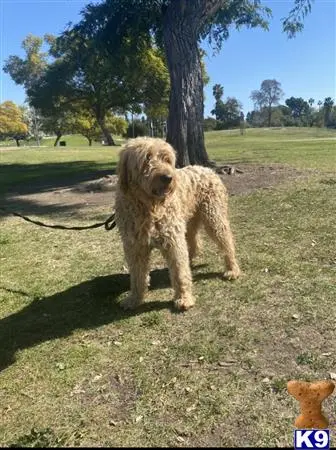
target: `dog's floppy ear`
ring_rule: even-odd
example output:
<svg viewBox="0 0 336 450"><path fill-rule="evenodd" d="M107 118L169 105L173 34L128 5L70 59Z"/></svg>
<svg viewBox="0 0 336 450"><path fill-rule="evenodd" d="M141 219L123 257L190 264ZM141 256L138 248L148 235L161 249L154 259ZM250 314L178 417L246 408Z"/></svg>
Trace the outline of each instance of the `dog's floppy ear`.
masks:
<svg viewBox="0 0 336 450"><path fill-rule="evenodd" d="M128 167L129 157L129 153L125 147L120 153L119 156L119 162L117 168L117 172L119 179L120 187L123 192L127 192L129 185L129 172Z"/></svg>

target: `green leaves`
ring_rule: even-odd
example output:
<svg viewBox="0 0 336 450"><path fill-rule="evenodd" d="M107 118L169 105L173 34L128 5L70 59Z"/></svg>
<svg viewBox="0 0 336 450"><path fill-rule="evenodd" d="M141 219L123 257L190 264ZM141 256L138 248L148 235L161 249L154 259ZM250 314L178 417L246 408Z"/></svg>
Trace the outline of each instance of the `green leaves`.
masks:
<svg viewBox="0 0 336 450"><path fill-rule="evenodd" d="M294 7L290 11L288 17L282 18L283 30L287 35L290 39L295 37L298 32L302 32L304 25L303 23L305 18L311 11L311 7L313 0L294 0Z"/></svg>
<svg viewBox="0 0 336 450"><path fill-rule="evenodd" d="M16 84L23 85L27 89L38 83L39 79L45 71L48 65L48 53L42 52L41 49L44 39L30 34L22 41L22 47L24 50L26 55L24 59L14 55L10 55L6 61L3 68L4 72L9 74ZM46 39L49 43L52 35L48 35Z"/></svg>
<svg viewBox="0 0 336 450"><path fill-rule="evenodd" d="M0 105L0 138L4 139L8 137L13 138L16 136L22 136L28 134L28 128L26 124L23 119L23 114L19 107L14 103L10 101L6 101Z"/></svg>

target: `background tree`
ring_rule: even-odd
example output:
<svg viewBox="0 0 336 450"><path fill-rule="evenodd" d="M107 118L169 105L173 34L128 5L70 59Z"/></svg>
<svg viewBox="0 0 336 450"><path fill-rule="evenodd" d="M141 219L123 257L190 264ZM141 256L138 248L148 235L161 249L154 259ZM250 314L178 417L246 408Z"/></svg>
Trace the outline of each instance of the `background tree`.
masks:
<svg viewBox="0 0 336 450"><path fill-rule="evenodd" d="M309 98L308 103L310 107L313 107L313 105L315 101L313 98Z"/></svg>
<svg viewBox="0 0 336 450"><path fill-rule="evenodd" d="M28 126L24 121L23 112L14 102L10 101L6 101L0 105L0 139L15 139L17 146L20 146L20 140L25 138L28 134Z"/></svg>
<svg viewBox="0 0 336 450"><path fill-rule="evenodd" d="M51 101L63 99L63 106L69 108L74 104L85 105L95 117L104 135L104 139L107 145L114 145L114 141L105 120L109 112L115 109L134 112L139 109L142 103L151 108L164 101L164 95L167 90L168 74L159 51L148 43L144 41L139 53L133 54L133 43L129 40L125 39L119 53L110 54L96 44L93 38L89 38L77 31L69 31L56 40L51 52L56 59L49 67L45 74L40 80L39 86L35 86L27 92L34 106L39 107L47 100Z"/></svg>
<svg viewBox="0 0 336 450"><path fill-rule="evenodd" d="M39 79L46 69L48 65L48 53L40 51L44 41L51 43L52 39L52 35L47 35L43 38L29 34L23 41L21 46L25 53L25 59L18 56L12 55L8 57L3 68L4 72L9 74L16 84L23 85L26 90L38 82Z"/></svg>
<svg viewBox="0 0 336 450"><path fill-rule="evenodd" d="M203 123L204 131L213 131L217 129L218 129L218 124L216 119L212 117L206 117L204 120L204 125Z"/></svg>
<svg viewBox="0 0 336 450"><path fill-rule="evenodd" d="M215 104L214 108L211 112L211 114L215 115L215 117L217 121L221 120L220 117L224 108L224 103L222 99L222 98L224 94L224 90L223 86L219 84L215 84L213 87L213 95L215 99Z"/></svg>
<svg viewBox="0 0 336 450"><path fill-rule="evenodd" d="M332 110L331 110L329 118L328 127L332 128L336 128L336 106L333 106Z"/></svg>
<svg viewBox="0 0 336 450"><path fill-rule="evenodd" d="M324 99L323 106L323 112L324 126L328 127L329 126L329 122L331 118L331 115L334 103L333 99L330 97L328 97Z"/></svg>
<svg viewBox="0 0 336 450"><path fill-rule="evenodd" d="M260 90L256 90L251 92L251 98L257 107L260 111L265 108L267 112L268 120L268 127L271 127L272 109L273 106L277 105L284 94L281 88L281 83L274 79L267 79L262 82Z"/></svg>
<svg viewBox="0 0 336 450"><path fill-rule="evenodd" d="M306 101L301 97L293 97L293 96L285 100L286 105L290 108L291 114L293 118L297 120L297 124L300 125L305 125L308 123L309 117L309 113L310 107L308 102Z"/></svg>
<svg viewBox="0 0 336 450"><path fill-rule="evenodd" d="M224 94L224 90L223 86L219 84L215 84L213 87L213 95L215 99L216 102L222 99L222 98Z"/></svg>
<svg viewBox="0 0 336 450"><path fill-rule="evenodd" d="M5 63L4 70L9 73L15 82L24 86L29 104L46 118L44 126L51 130L52 120L55 120L56 145L66 126L67 113L83 103L95 116L104 135L105 141L112 146L114 142L109 128L105 123L107 115L111 109L139 109L140 102L153 111L168 101L169 75L160 50L149 42L138 43L140 51L134 55L132 42L125 39L119 53L109 54L92 39L74 32L67 31L58 39L51 35L46 35L42 38L30 35L25 38L22 45L25 51L25 58L11 55ZM50 45L49 53L40 51L44 41Z"/></svg>
<svg viewBox="0 0 336 450"><path fill-rule="evenodd" d="M43 118L38 112L35 108L27 105L20 106L23 115L23 119L26 124L28 128L28 139L34 138L37 146L39 146L41 139L43 135Z"/></svg>
<svg viewBox="0 0 336 450"><path fill-rule="evenodd" d="M72 113L64 109L59 108L52 111L47 115L43 116L41 129L47 134L57 135L54 143L54 147L57 146L61 138L65 134L70 134L72 130L73 117Z"/></svg>
<svg viewBox="0 0 336 450"><path fill-rule="evenodd" d="M215 115L218 124L217 129L226 129L236 127L240 125L240 117L241 113L242 105L235 97L228 97L224 103L221 99L216 101L215 108L210 112Z"/></svg>
<svg viewBox="0 0 336 450"><path fill-rule="evenodd" d="M72 132L80 134L87 138L90 147L92 144L93 140L101 140L102 136L102 131L94 115L85 109L84 109L72 115L71 124ZM110 133L118 135L124 135L127 129L127 123L125 119L119 116L115 116L108 112L106 119L106 126Z"/></svg>
<svg viewBox="0 0 336 450"><path fill-rule="evenodd" d="M208 164L208 157L204 147L203 118L204 105L200 44L201 40L207 39L216 50L220 49L223 43L229 36L229 29L233 26L239 29L243 26L268 28L267 20L271 12L269 8L262 6L260 0L196 0L192 1L160 0L105 0L102 4L89 4L83 12L83 20L73 28L89 36L93 36L112 54L122 43L124 38L141 37L148 40L154 36L159 46L165 49L171 85L169 108L167 140L175 147L178 153L178 165L182 166L191 163ZM283 24L292 37L296 30L302 29L298 16L300 12L306 13L304 6L310 0L294 0L295 9ZM137 41L133 39L136 51Z"/></svg>

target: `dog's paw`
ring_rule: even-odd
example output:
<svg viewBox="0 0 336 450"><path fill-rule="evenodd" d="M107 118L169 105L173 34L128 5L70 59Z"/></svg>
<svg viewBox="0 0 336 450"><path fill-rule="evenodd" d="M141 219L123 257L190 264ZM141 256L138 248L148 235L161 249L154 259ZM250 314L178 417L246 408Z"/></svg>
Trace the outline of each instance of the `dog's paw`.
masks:
<svg viewBox="0 0 336 450"><path fill-rule="evenodd" d="M234 280L239 278L241 274L241 272L239 268L238 267L232 270L229 270L224 273L223 278L226 280Z"/></svg>
<svg viewBox="0 0 336 450"><path fill-rule="evenodd" d="M185 311L189 309L195 305L195 299L194 297L190 295L191 296L185 296L175 300L174 303L175 307L180 311Z"/></svg>
<svg viewBox="0 0 336 450"><path fill-rule="evenodd" d="M134 309L140 305L141 303L141 301L140 301L133 296L131 295L130 295L120 303L121 308L125 310L129 310Z"/></svg>

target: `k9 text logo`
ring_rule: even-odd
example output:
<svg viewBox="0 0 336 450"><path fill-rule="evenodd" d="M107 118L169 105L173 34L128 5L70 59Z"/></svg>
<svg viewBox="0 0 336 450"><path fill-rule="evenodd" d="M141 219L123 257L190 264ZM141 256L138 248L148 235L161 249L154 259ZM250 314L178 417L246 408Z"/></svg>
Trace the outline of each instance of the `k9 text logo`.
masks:
<svg viewBox="0 0 336 450"><path fill-rule="evenodd" d="M304 429L300 430L294 430L294 449L330 449L330 430L326 429L325 430L317 429L307 429L309 430Z"/></svg>

